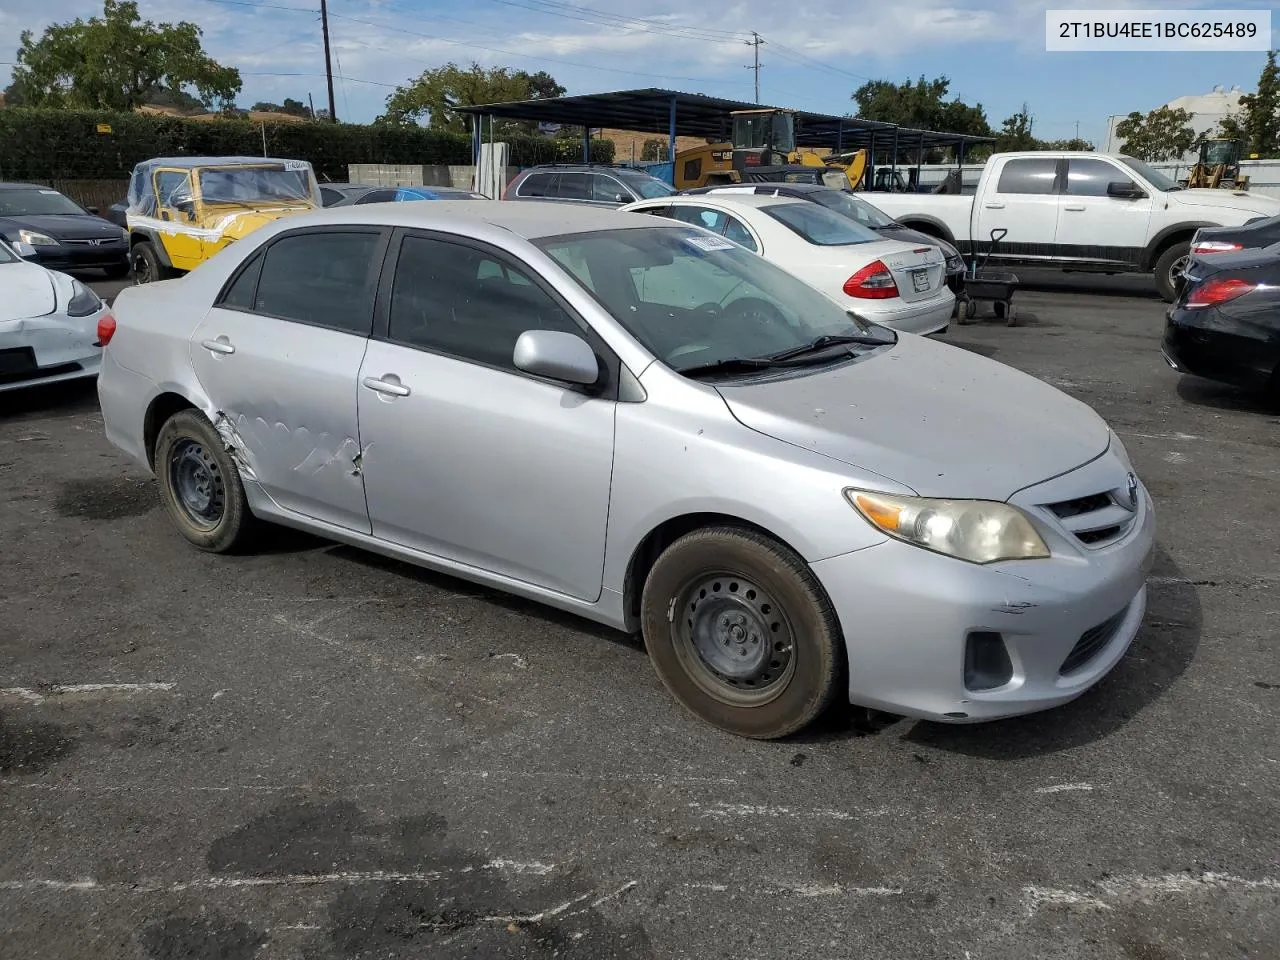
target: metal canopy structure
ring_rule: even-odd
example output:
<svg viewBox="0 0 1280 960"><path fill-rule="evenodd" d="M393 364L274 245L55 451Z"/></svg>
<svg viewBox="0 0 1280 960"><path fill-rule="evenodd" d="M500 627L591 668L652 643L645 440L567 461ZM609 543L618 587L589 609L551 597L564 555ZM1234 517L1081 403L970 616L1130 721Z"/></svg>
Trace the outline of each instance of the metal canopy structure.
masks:
<svg viewBox="0 0 1280 960"><path fill-rule="evenodd" d="M797 147L825 147L836 152L867 147L886 150L954 147L960 157L969 145L993 142L994 138L910 129L887 123L764 105L657 88L457 107L455 111L478 118L497 118L595 128L608 128L668 135L672 160L675 153L675 137L680 136L727 140L730 136L730 112L742 110L789 109L797 117ZM476 141L478 146L480 124L476 124Z"/></svg>

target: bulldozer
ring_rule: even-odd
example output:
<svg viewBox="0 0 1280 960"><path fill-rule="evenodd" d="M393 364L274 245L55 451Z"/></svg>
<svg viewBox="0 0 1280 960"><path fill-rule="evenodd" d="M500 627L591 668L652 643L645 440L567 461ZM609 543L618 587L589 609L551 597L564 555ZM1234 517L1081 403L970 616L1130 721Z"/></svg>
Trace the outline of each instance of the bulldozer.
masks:
<svg viewBox="0 0 1280 960"><path fill-rule="evenodd" d="M846 161L796 149L796 117L793 111L764 108L755 110L734 111L730 113L732 136L729 143L713 143L682 151L676 155L673 174L676 189L686 189L729 183L813 178L842 188L855 189L866 168L866 151L858 151Z"/></svg>
<svg viewBox="0 0 1280 960"><path fill-rule="evenodd" d="M1192 166L1188 176L1182 184L1189 189L1200 188L1225 188L1237 190L1248 190L1249 178L1240 176L1240 164L1242 148L1241 141L1234 139L1204 139L1199 144L1199 155L1197 163Z"/></svg>

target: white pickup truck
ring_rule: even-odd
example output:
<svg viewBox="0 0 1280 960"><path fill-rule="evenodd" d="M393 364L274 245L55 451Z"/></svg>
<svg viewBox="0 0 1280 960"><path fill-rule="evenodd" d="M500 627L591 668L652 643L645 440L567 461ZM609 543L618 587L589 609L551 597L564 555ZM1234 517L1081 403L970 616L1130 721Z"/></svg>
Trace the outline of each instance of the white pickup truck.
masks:
<svg viewBox="0 0 1280 960"><path fill-rule="evenodd" d="M1007 230L991 258L991 265L1011 265L1106 273L1151 272L1164 299L1173 301L1194 233L1201 227L1241 225L1253 220L1280 215L1280 199L1228 189L1186 189L1142 161L1124 155L1045 151L995 154L986 162L974 195L895 193L874 193L873 203L901 224L946 240L971 258L987 253L992 230Z"/></svg>

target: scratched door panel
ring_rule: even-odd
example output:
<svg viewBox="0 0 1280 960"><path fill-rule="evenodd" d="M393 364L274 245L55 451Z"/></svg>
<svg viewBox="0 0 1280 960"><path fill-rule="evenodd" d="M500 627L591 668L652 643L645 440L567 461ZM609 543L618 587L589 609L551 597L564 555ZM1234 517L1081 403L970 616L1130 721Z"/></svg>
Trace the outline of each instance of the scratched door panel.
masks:
<svg viewBox="0 0 1280 960"><path fill-rule="evenodd" d="M192 364L203 388L220 413L218 428L238 449L249 474L280 507L290 511L364 533L371 532L363 483L358 466L361 447L357 416L357 379L367 342L366 337L234 310L213 308L194 334L191 344ZM206 342L230 344L235 351L227 354L205 346Z"/></svg>

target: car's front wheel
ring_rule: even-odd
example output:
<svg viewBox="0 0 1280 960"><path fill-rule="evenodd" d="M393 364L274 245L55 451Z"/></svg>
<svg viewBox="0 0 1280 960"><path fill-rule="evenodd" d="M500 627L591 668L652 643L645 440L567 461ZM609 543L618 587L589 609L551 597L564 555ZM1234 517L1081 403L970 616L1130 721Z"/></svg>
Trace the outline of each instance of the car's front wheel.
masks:
<svg viewBox="0 0 1280 960"><path fill-rule="evenodd" d="M842 664L841 638L837 618L819 583L801 559L785 547L754 531L727 526L696 530L673 543L662 553L647 576L642 595L642 628L649 655L663 684L683 705L710 724L737 735L760 739L777 739L803 729L829 706L836 692Z"/></svg>
<svg viewBox="0 0 1280 960"><path fill-rule="evenodd" d="M238 469L212 424L200 412L188 409L177 413L162 426L157 439L154 462L162 504L182 535L196 547L210 552L229 553L249 545L261 525L249 509Z"/></svg>

